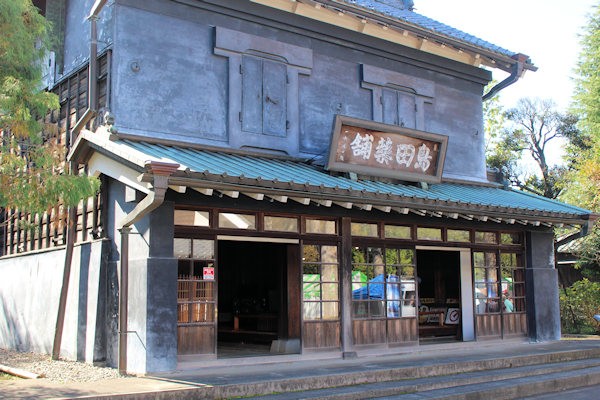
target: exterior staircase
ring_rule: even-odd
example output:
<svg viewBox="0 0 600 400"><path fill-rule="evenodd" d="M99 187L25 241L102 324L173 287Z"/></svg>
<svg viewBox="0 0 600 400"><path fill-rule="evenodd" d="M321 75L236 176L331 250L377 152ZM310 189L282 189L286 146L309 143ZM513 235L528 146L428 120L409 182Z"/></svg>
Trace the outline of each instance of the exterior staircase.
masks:
<svg viewBox="0 0 600 400"><path fill-rule="evenodd" d="M147 376L149 380L178 385L166 389L137 391L131 386L131 391L111 398L132 399L158 398L163 399L213 399L252 398L276 400L303 399L447 399L458 400L521 399L596 385L600 386L600 341L561 341L541 343L530 343L509 340L486 343L457 343L444 345L424 345L401 354L363 353L352 359L328 358L321 355L295 355L265 358L256 357L199 361L196 365L189 363L173 374Z"/></svg>

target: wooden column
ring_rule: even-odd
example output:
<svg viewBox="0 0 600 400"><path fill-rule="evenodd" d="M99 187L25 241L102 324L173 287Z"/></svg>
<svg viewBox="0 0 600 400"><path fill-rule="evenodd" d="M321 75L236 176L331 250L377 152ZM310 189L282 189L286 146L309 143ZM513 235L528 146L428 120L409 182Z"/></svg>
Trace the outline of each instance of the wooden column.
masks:
<svg viewBox="0 0 600 400"><path fill-rule="evenodd" d="M353 349L352 324L352 250L351 223L351 219L343 216L341 225L342 243L341 250L340 265L341 309L341 331L342 353L344 358L354 358L358 356Z"/></svg>

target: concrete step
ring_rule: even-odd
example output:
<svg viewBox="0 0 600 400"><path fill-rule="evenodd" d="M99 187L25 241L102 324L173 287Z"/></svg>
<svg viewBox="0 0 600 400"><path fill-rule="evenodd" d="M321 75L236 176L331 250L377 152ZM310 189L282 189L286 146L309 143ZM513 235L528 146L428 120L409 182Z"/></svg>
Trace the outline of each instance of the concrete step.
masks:
<svg viewBox="0 0 600 400"><path fill-rule="evenodd" d="M380 400L422 400L426 399L451 400L487 400L491 399L500 400L521 399L549 393L556 393L572 389L600 385L600 366L562 372L557 372L542 376L529 376L518 378L491 382L475 385L468 385L409 394L380 397L375 397Z"/></svg>
<svg viewBox="0 0 600 400"><path fill-rule="evenodd" d="M257 399L274 400L309 399L336 400L349 400L374 398L389 399L428 399L432 398L449 399L511 399L559 390L563 390L593 384L600 379L600 358L590 359L498 369L487 369L475 372L468 372L449 375L440 375L431 377L382 382L288 393L283 393L252 397ZM505 391L505 386L511 389ZM572 379L574 375L578 379ZM502 393L496 393L499 389Z"/></svg>
<svg viewBox="0 0 600 400"><path fill-rule="evenodd" d="M107 396L113 399L215 399L225 399L258 396L271 399L290 399L311 398L334 399L354 399L401 395L406 392L415 395L437 390L461 387L467 394L491 383L505 381L504 385L511 386L514 379L530 378L535 382L545 382L545 376L552 376L556 381L547 383L553 390L560 385L567 387L568 379L559 376L570 371L586 377L586 382L579 380L576 385L591 384L596 381L596 369L600 369L600 346L587 344L569 349L570 343L530 345L524 343L511 345L504 351L495 347L474 347L470 350L429 352L409 355L395 355L376 357L298 362L286 362L278 364L213 367L171 376L153 377L158 381L163 380L182 385L158 392L152 389ZM445 396L449 393L430 392L432 396Z"/></svg>
<svg viewBox="0 0 600 400"><path fill-rule="evenodd" d="M336 388L372 384L395 382L401 381L405 383L409 380L440 377L452 382L457 378L458 374L477 373L483 374L482 381L486 381L487 371L500 370L506 372L513 368L532 366L542 366L547 365L549 369L548 373L559 371L563 364L575 362L590 360L590 367L596 366L600 359L600 348L550 352L538 354L528 354L521 356L486 358L473 360L454 360L450 362L428 362L397 366L383 362L369 365L361 365L359 359L355 369L350 369L346 366L338 370L334 368L328 369L314 368L302 371L296 370L293 375L288 375L284 378L256 381L249 380L231 385L213 386L203 391L206 398L228 398L246 396L259 396L271 393L281 393L300 392L310 390ZM404 392L416 392L418 388L408 386ZM345 393L340 397L331 397L348 399L349 393ZM430 390L436 387L428 387L421 390ZM382 392L380 396L386 396L387 392ZM401 392L396 391L391 393L396 394ZM393 383L389 387L395 387ZM361 391L360 386L357 391Z"/></svg>

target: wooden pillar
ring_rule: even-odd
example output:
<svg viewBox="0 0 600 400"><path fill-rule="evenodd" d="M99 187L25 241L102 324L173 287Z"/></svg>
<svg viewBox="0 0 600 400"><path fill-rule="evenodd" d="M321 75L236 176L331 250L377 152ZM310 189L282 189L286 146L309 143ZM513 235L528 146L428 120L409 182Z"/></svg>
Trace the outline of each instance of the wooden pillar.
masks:
<svg viewBox="0 0 600 400"><path fill-rule="evenodd" d="M341 309L341 331L342 353L344 358L354 358L358 356L353 349L352 320L352 248L351 225L351 219L343 216L341 226L342 243L341 250L340 265Z"/></svg>

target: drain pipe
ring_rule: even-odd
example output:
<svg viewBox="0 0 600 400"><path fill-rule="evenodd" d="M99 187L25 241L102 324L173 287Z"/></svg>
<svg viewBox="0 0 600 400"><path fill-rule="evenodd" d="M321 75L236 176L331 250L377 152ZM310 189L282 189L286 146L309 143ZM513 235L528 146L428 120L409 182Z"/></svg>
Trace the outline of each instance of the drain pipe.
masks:
<svg viewBox="0 0 600 400"><path fill-rule="evenodd" d="M490 99L503 89L509 86L517 81L521 77L522 77L525 71L525 65L529 58L529 56L519 53L512 56L511 58L515 59L517 61L513 65L511 74L507 78L490 89L491 90L482 97L482 101L486 101Z"/></svg>
<svg viewBox="0 0 600 400"><path fill-rule="evenodd" d="M88 72L88 107L76 123L67 136L67 149L71 145L77 135L97 113L97 25L98 15L105 4L107 0L96 0L88 17L91 23L90 30L90 48ZM69 208L67 219L66 248L62 282L52 351L52 359L59 360L63 333L70 276L76 232L77 206L73 206ZM75 169L75 163L69 161L69 173L72 174Z"/></svg>
<svg viewBox="0 0 600 400"><path fill-rule="evenodd" d="M119 298L119 337L118 354L119 352L118 365L119 373L123 375L127 374L127 347L128 321L128 296L129 244L129 235L132 229L132 225L160 206L164 201L168 186L169 177L179 168L179 164L151 161L145 165L147 172L153 175L153 190L142 200L137 205L121 222L121 228L118 230L121 234L121 244Z"/></svg>

